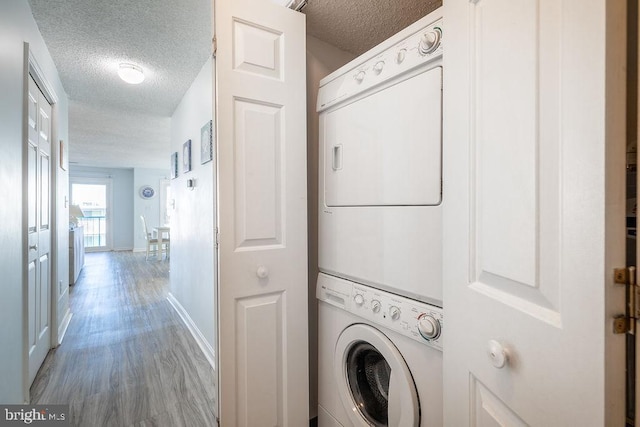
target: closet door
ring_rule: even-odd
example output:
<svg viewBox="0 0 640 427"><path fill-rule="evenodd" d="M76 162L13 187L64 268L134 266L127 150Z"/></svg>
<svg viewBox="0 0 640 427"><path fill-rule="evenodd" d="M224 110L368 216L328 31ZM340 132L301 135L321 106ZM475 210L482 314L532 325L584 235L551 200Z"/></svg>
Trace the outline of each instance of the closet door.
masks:
<svg viewBox="0 0 640 427"><path fill-rule="evenodd" d="M444 59L444 240L443 295L446 318L444 348L445 424L449 426L513 426L624 425L624 335L613 334L613 316L624 312L624 286L613 285L613 268L624 266L624 98L625 13L622 2L565 0L445 0L446 40Z"/></svg>
<svg viewBox="0 0 640 427"><path fill-rule="evenodd" d="M224 426L300 426L308 425L307 266L306 138L305 19L303 14L276 5L268 0L216 0L215 5L215 32L217 41L216 70L216 112L218 148L219 306L219 367L220 423Z"/></svg>
<svg viewBox="0 0 640 427"><path fill-rule="evenodd" d="M51 264L50 244L51 240L50 206L51 148L51 106L46 99L31 76L29 76L28 101L27 178L27 236L28 240L27 257L27 282L28 352L29 362L28 375L29 385L32 383L50 348L50 337L51 333L50 322L51 294L50 290Z"/></svg>

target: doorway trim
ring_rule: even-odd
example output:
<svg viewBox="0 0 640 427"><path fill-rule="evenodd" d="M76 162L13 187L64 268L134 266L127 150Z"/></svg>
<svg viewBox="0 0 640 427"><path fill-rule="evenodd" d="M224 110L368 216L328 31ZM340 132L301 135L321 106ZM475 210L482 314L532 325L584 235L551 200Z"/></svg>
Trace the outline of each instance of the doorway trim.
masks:
<svg viewBox="0 0 640 427"><path fill-rule="evenodd" d="M167 218L169 210L168 205L168 191L171 187L169 179L160 179L159 184L159 201L160 205L159 210L159 225L167 225L168 223Z"/></svg>
<svg viewBox="0 0 640 427"><path fill-rule="evenodd" d="M113 213L112 209L113 203L113 179L110 177L94 177L74 176L69 178L70 196L69 194L70 205L73 201L73 184L101 185L105 185L106 189L106 193L105 195L107 207L105 213L105 225L106 229L105 238L105 246L97 248L87 248L85 245L85 252L107 252L113 250ZM86 236L86 229L85 231L85 238Z"/></svg>
<svg viewBox="0 0 640 427"><path fill-rule="evenodd" d="M49 202L50 214L50 243L51 267L49 273L50 292L49 309L50 316L49 323L50 344L51 348L59 346L58 313L58 279L59 275L58 266L58 207L59 203L57 191L58 181L59 147L57 143L58 139L58 96L39 65L34 54L30 49L29 43L25 42L23 46L24 57L22 127L23 131L22 146L22 172L23 180L22 221L26 225L28 221L28 197L24 196L27 190L28 156L27 148L28 144L28 98L29 76L33 78L52 108L51 119L51 161L49 186L50 194ZM29 315L27 283L28 283L27 255L28 251L28 242L27 229L23 226L22 235L22 315L23 321L22 330L23 364L22 368L23 386L23 399L25 403L30 403L29 362L28 333Z"/></svg>

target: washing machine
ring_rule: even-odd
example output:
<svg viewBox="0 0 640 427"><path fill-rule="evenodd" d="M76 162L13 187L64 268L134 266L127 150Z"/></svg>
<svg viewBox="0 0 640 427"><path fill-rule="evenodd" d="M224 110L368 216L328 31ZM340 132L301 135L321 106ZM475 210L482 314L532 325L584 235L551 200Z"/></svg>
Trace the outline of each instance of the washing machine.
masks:
<svg viewBox="0 0 640 427"><path fill-rule="evenodd" d="M442 177L442 136L443 22L441 13L438 9L321 80L318 94L319 130L319 268L322 272L433 304L442 306L442 204L444 195Z"/></svg>
<svg viewBox="0 0 640 427"><path fill-rule="evenodd" d="M368 427L372 426L415 427L437 427L443 424L442 371L442 338L444 322L441 308L391 293L321 273L318 278L316 293L318 301L319 352L318 427Z"/></svg>

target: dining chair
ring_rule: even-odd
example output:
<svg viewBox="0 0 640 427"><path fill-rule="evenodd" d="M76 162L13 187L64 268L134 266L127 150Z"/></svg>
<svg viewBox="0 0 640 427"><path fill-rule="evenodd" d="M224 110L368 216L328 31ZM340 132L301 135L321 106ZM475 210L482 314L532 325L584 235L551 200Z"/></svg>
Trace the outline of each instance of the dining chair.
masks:
<svg viewBox="0 0 640 427"><path fill-rule="evenodd" d="M157 256L158 252L156 251L160 250L161 255L163 248L158 248L158 239L151 234L148 229L145 217L141 214L140 218L143 226L146 243L146 261L149 257L149 253L153 251ZM168 258L169 255L170 247L170 239L163 239L162 245ZM155 246L155 250L150 249Z"/></svg>

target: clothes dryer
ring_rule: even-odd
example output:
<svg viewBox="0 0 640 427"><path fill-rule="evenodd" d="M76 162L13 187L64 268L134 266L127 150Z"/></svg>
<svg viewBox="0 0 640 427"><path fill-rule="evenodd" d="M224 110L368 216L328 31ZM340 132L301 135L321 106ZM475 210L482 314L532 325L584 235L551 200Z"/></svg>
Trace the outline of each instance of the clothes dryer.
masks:
<svg viewBox="0 0 640 427"><path fill-rule="evenodd" d="M443 21L439 10L432 13L323 79L320 84L317 107L320 114L319 267L322 272L396 293L442 307L441 263L441 233L443 189L442 178L442 53Z"/></svg>
<svg viewBox="0 0 640 427"><path fill-rule="evenodd" d="M320 273L317 286L319 325L319 355L318 427L358 427L383 426L406 427L433 427L442 426L443 419L441 338L444 324L441 308Z"/></svg>

